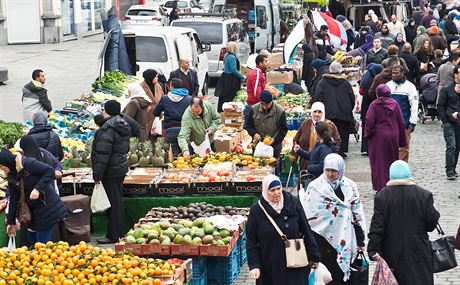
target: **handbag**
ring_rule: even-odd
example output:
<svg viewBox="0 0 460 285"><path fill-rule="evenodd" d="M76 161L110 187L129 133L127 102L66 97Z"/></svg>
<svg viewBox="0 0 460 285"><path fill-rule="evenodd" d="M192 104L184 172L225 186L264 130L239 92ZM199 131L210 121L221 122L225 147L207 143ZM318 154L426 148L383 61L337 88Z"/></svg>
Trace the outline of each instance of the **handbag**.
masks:
<svg viewBox="0 0 460 285"><path fill-rule="evenodd" d="M460 224L457 231L457 233L455 243L455 248L458 250L460 250Z"/></svg>
<svg viewBox="0 0 460 285"><path fill-rule="evenodd" d="M26 201L24 187L24 180L25 179L21 178L19 183L20 189L20 198L18 202L17 211L17 218L20 223L24 225L26 225L30 223L32 219L32 215L30 209L30 208Z"/></svg>
<svg viewBox="0 0 460 285"><path fill-rule="evenodd" d="M358 252L358 256L357 257L351 265L350 269L351 269L350 279L349 284L352 285L367 285L369 281L369 263L364 254L363 251L359 250Z"/></svg>
<svg viewBox="0 0 460 285"><path fill-rule="evenodd" d="M285 244L286 262L286 268L295 268L306 267L309 263L307 254L303 238L297 239L287 239L287 238L277 225L272 218L266 211L259 200L258 204L261 208L273 226L281 237Z"/></svg>
<svg viewBox="0 0 460 285"><path fill-rule="evenodd" d="M446 236L439 223L438 223L436 228L441 238L431 242L432 253L433 265L433 272L435 273L445 271L456 267L457 263L455 257L454 246L455 238L452 236Z"/></svg>

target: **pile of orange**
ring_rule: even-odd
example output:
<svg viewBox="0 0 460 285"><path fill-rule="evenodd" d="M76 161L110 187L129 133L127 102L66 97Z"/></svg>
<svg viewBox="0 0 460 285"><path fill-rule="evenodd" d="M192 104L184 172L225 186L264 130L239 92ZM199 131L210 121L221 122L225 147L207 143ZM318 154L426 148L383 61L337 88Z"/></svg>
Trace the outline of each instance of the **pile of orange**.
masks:
<svg viewBox="0 0 460 285"><path fill-rule="evenodd" d="M67 242L49 243L36 243L33 249L23 247L9 251L0 250L0 285L13 284L25 284L48 285L58 284L63 285L90 284L130 284L161 285L163 279L175 275L175 265L170 264L166 261L159 259L143 258L127 254L117 253L110 249L104 250L82 242L75 246L69 246Z"/></svg>

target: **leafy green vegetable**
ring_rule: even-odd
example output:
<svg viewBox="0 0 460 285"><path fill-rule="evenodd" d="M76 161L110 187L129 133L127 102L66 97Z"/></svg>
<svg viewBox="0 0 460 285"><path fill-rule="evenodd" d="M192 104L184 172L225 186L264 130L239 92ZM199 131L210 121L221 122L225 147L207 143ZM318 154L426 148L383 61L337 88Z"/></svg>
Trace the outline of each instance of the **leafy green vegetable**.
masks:
<svg viewBox="0 0 460 285"><path fill-rule="evenodd" d="M120 71L117 70L112 72L105 72L103 76L98 79L92 84L92 89L94 93L97 90L105 90L113 94L122 95L126 89L128 84L139 80L135 77L131 77Z"/></svg>
<svg viewBox="0 0 460 285"><path fill-rule="evenodd" d="M24 127L21 123L11 122L1 121L0 119L0 145L4 145L5 144L11 147L15 144L18 139L25 135L24 128Z"/></svg>

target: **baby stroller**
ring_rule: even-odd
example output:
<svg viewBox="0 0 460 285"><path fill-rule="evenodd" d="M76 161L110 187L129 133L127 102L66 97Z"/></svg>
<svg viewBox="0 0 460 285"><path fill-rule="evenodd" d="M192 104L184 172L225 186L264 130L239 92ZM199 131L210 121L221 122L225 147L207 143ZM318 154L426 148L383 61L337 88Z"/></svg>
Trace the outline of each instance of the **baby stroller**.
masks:
<svg viewBox="0 0 460 285"><path fill-rule="evenodd" d="M429 73L421 77L420 82L420 87L421 93L419 103L419 117L423 125L427 119L431 117L433 122L438 115L436 106L437 96L437 74L433 73Z"/></svg>

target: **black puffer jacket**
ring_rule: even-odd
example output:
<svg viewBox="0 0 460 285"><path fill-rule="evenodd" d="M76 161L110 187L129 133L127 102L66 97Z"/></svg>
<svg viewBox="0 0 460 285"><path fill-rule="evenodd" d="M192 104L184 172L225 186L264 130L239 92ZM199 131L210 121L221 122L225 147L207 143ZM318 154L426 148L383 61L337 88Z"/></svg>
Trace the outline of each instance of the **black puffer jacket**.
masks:
<svg viewBox="0 0 460 285"><path fill-rule="evenodd" d="M34 115L34 127L30 129L28 135L34 137L40 147L45 149L52 153L60 162L63 159L64 155L60 140L57 134L53 131L52 126L48 125L47 113L40 112Z"/></svg>
<svg viewBox="0 0 460 285"><path fill-rule="evenodd" d="M32 219L31 223L28 227L37 231L41 231L50 228L63 219L68 216L68 211L53 187L54 171L52 167L47 164L32 158L24 157L23 162L23 170L18 176L24 178L24 190L26 201L30 208L32 215ZM9 186L10 200L8 215L7 219L10 226L16 223L16 215L18 202L20 198L20 189L14 181L10 180ZM37 189L40 194L38 200L30 200L29 197L33 189Z"/></svg>
<svg viewBox="0 0 460 285"><path fill-rule="evenodd" d="M348 122L353 122L353 110L355 102L355 96L352 87L348 81L346 75L332 74L324 74L322 79L319 82L316 88L313 98L313 102L322 102L325 106L325 117L330 120L340 120Z"/></svg>
<svg viewBox="0 0 460 285"><path fill-rule="evenodd" d="M130 128L128 124L121 116L117 115L108 119L104 124L97 132L93 142L91 156L93 172L93 177L94 181L100 181L104 178L124 177L128 171L128 167L127 154L129 150L129 144Z"/></svg>

